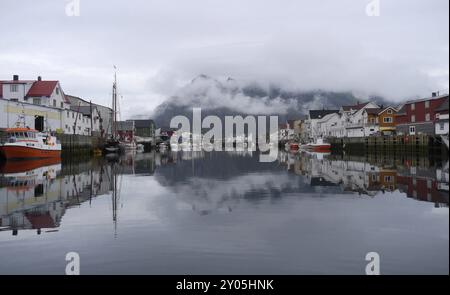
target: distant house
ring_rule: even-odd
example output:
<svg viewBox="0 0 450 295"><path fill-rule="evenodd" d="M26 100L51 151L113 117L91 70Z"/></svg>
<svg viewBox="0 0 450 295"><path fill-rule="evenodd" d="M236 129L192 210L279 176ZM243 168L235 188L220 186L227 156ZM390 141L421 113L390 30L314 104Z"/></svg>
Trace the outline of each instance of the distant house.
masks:
<svg viewBox="0 0 450 295"><path fill-rule="evenodd" d="M130 121L134 121L135 132L135 136L141 137L144 138L153 138L155 135L155 124L153 120L147 119L149 120L138 119L134 119L132 120L127 120Z"/></svg>
<svg viewBox="0 0 450 295"><path fill-rule="evenodd" d="M119 140L123 142L130 143L134 140L135 132L135 126L134 121L130 120L131 121L117 121L116 123L116 127L117 133L119 137Z"/></svg>
<svg viewBox="0 0 450 295"><path fill-rule="evenodd" d="M378 114L379 130L383 135L390 135L396 132L395 116L397 112L397 109L391 106L389 106L385 108L382 108L380 112Z"/></svg>
<svg viewBox="0 0 450 295"><path fill-rule="evenodd" d="M433 93L433 96L428 98L410 101L406 102L403 106L397 113L395 117L396 131L399 134L404 134L411 135L422 134L435 135L436 109L443 104L446 99L448 99L448 94L439 96Z"/></svg>
<svg viewBox="0 0 450 295"><path fill-rule="evenodd" d="M329 114L337 113L340 111L338 110L310 110L308 116L307 124L309 125L307 126L308 132L308 138L309 140L313 140L319 137L320 137L319 122L322 118Z"/></svg>
<svg viewBox="0 0 450 295"><path fill-rule="evenodd" d="M378 127L377 122L378 112L380 111L380 107L374 103L368 101L368 103L356 105L355 110L357 107L360 109L352 112L344 111L344 113L348 118L346 123L347 135L349 137L362 137L369 136L378 132Z"/></svg>
<svg viewBox="0 0 450 295"><path fill-rule="evenodd" d="M70 103L66 98L58 81L44 81L40 76L35 80L20 80L18 75L13 75L13 79L0 81L2 90L0 92L0 97L7 100L15 102L22 102L42 106L63 109L67 108Z"/></svg>
<svg viewBox="0 0 450 295"><path fill-rule="evenodd" d="M342 137L344 136L343 132L345 131L345 128L342 128L342 118L341 114L337 113L332 113L326 115L317 122L317 131L318 137L324 138L329 137Z"/></svg>
<svg viewBox="0 0 450 295"><path fill-rule="evenodd" d="M348 114L352 114L362 109L369 108L379 108L379 107L376 103L370 102L366 102L362 103L358 103L354 105L346 106L342 106L339 111L342 115L344 113Z"/></svg>
<svg viewBox="0 0 450 295"><path fill-rule="evenodd" d="M73 118L68 110L66 113L66 118L64 118L65 124L65 132L67 129L68 133L73 132L73 128L78 130L77 134L86 135L95 135L100 136L100 115L96 106L71 106L70 110L78 116L78 117Z"/></svg>
<svg viewBox="0 0 450 295"><path fill-rule="evenodd" d="M88 107L92 104L95 108L98 113L99 118L98 120L99 126L100 136L107 137L112 134L112 109L108 107L102 105L96 104L76 96L66 94L66 99L70 102L72 107L77 107L79 106L84 107Z"/></svg>
<svg viewBox="0 0 450 295"><path fill-rule="evenodd" d="M448 137L449 131L449 97L447 96L443 103L435 109L435 131L436 135L447 135Z"/></svg>

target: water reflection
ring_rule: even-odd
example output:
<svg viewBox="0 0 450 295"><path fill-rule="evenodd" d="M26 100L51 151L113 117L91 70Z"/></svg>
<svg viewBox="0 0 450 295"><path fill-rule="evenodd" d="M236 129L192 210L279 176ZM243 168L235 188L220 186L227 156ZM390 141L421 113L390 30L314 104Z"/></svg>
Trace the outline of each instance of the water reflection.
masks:
<svg viewBox="0 0 450 295"><path fill-rule="evenodd" d="M436 207L448 207L449 199L449 160L433 162L427 157L403 157L371 155L361 156L310 154L304 153L297 155L282 153L278 159L287 166L288 171L308 178L311 186L338 186L344 191L373 196L379 193L392 192L396 190L405 193L408 198L435 203Z"/></svg>
<svg viewBox="0 0 450 295"><path fill-rule="evenodd" d="M250 153L200 152L177 152L165 151L108 158L70 159L60 162L7 162L0 165L0 250L10 255L0 255L0 273L61 273L65 266L65 252L78 251L83 258L83 273L88 274L120 273L151 274L234 274L311 273L362 274L365 266L365 253L379 250L387 264L383 265L384 273L448 273L448 161L395 155L372 155L362 156L280 153L277 162L259 163L259 155Z"/></svg>
<svg viewBox="0 0 450 295"><path fill-rule="evenodd" d="M325 193L351 193L373 197L380 193L399 191L412 199L434 203L436 207L448 207L449 199L449 161L432 163L426 158L405 159L372 155L364 157L308 153L293 154L281 152L276 163L260 163L257 156L247 153L168 152L130 155L121 158L103 159L91 159L87 161L70 161L63 163L53 160L10 162L2 164L0 172L0 231L12 231L12 235L17 235L19 230L34 229L39 235L43 229L48 232L58 228L66 210L101 195L110 195L112 204L112 221L117 224L117 213L123 175L146 176L154 177L160 185L167 188L200 215L205 215L217 210L224 210L230 212L243 200L254 202L267 198L275 199L293 193L310 195Z"/></svg>

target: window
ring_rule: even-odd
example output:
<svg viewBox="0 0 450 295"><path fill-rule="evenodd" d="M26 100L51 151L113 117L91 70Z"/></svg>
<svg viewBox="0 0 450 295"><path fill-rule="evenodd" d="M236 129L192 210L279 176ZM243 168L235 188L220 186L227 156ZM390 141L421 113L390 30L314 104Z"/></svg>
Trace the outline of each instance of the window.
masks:
<svg viewBox="0 0 450 295"><path fill-rule="evenodd" d="M42 104L41 103L41 99L39 98L33 98L33 104L38 105Z"/></svg>
<svg viewBox="0 0 450 295"><path fill-rule="evenodd" d="M388 176L390 175L384 177L384 181L389 183L392 182L392 176Z"/></svg>
<svg viewBox="0 0 450 295"><path fill-rule="evenodd" d="M59 95L59 89L60 88L56 87L56 94Z"/></svg>
<svg viewBox="0 0 450 295"><path fill-rule="evenodd" d="M425 108L429 108L430 106L430 101L425 101Z"/></svg>
<svg viewBox="0 0 450 295"><path fill-rule="evenodd" d="M416 120L415 115L412 115L411 118L411 122L416 122Z"/></svg>
<svg viewBox="0 0 450 295"><path fill-rule="evenodd" d="M443 124L445 123L441 123L439 124L440 130L444 130L445 125Z"/></svg>
<svg viewBox="0 0 450 295"><path fill-rule="evenodd" d="M74 113L72 111L72 119L74 119Z"/></svg>
<svg viewBox="0 0 450 295"><path fill-rule="evenodd" d="M415 103L412 103L411 106L411 110L415 110Z"/></svg>
<svg viewBox="0 0 450 295"><path fill-rule="evenodd" d="M392 123L393 121L392 117L384 117L383 119L383 123Z"/></svg>
<svg viewBox="0 0 450 295"><path fill-rule="evenodd" d="M61 109L62 108L64 108L64 103L62 101L60 104Z"/></svg>
<svg viewBox="0 0 450 295"><path fill-rule="evenodd" d="M426 113L425 118L426 121L430 121L430 114L428 113Z"/></svg>
<svg viewBox="0 0 450 295"><path fill-rule="evenodd" d="M56 107L56 100L54 98L53 103L53 107Z"/></svg>
<svg viewBox="0 0 450 295"><path fill-rule="evenodd" d="M68 110L66 113L67 113L67 118L69 118L70 114Z"/></svg>
<svg viewBox="0 0 450 295"><path fill-rule="evenodd" d="M411 135L415 135L416 131L416 130L415 126L410 126L409 128L409 132Z"/></svg>
<svg viewBox="0 0 450 295"><path fill-rule="evenodd" d="M390 109L388 109L387 112L388 114L392 114L394 112Z"/></svg>
<svg viewBox="0 0 450 295"><path fill-rule="evenodd" d="M10 92L18 92L18 85L16 84L11 84L10 87Z"/></svg>

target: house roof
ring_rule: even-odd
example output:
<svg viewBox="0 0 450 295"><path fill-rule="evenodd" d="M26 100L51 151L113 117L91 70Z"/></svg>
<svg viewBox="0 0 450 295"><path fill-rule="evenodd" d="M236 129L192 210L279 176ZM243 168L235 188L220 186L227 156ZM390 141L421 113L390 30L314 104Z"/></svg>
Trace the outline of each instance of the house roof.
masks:
<svg viewBox="0 0 450 295"><path fill-rule="evenodd" d="M340 112L338 111L340 110L311 110L310 109L309 114L310 119L320 119L329 114L336 113Z"/></svg>
<svg viewBox="0 0 450 295"><path fill-rule="evenodd" d="M405 104L408 104L421 102L437 99L438 99L450 96L447 94L443 94L445 95L442 95L431 97L418 99L412 100L407 101Z"/></svg>
<svg viewBox="0 0 450 295"><path fill-rule="evenodd" d="M400 108L396 114L396 115L400 116L408 114L406 112L406 104L404 105Z"/></svg>
<svg viewBox="0 0 450 295"><path fill-rule="evenodd" d="M354 105L346 106L342 106L342 109L345 111L355 110L359 110L364 107L371 102L364 102L366 103L361 103Z"/></svg>
<svg viewBox="0 0 450 295"><path fill-rule="evenodd" d="M383 110L385 109L379 108L368 108L364 110L366 111L366 112L371 115L377 115Z"/></svg>
<svg viewBox="0 0 450 295"><path fill-rule="evenodd" d="M447 97L440 106L438 106L435 110L436 112L449 111L449 98L447 95Z"/></svg>
<svg viewBox="0 0 450 295"><path fill-rule="evenodd" d="M335 115L337 115L339 118L339 113L332 113L328 114L324 116L320 119L320 123L321 121L322 123L328 121Z"/></svg>
<svg viewBox="0 0 450 295"><path fill-rule="evenodd" d="M70 109L73 111L79 112L85 116L91 117L91 107L89 106L70 106ZM96 108L93 104L92 109L92 111Z"/></svg>
<svg viewBox="0 0 450 295"><path fill-rule="evenodd" d="M380 110L378 114L380 114L384 112L389 109L391 109L395 112L393 113L397 113L398 112L396 107L390 106L384 108L380 108Z"/></svg>
<svg viewBox="0 0 450 295"><path fill-rule="evenodd" d="M27 94L26 97L38 97L45 96L50 97L58 83L58 81L35 81L30 89Z"/></svg>

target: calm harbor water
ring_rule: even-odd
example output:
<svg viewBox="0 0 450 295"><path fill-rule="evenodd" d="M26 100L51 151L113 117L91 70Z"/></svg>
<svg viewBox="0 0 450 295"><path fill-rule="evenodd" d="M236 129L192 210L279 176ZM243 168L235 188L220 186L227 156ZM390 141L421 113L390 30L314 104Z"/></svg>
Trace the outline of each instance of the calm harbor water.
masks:
<svg viewBox="0 0 450 295"><path fill-rule="evenodd" d="M381 256L381 274L449 274L449 200L448 160L437 161L426 158L406 158L376 155L360 157L328 155L279 153L278 161L271 163L259 163L257 154L241 153L166 152L161 154L152 152L109 159L70 160L62 162L9 162L0 164L0 274L64 274L66 252L79 252L82 274L365 274L365 254L376 251Z"/></svg>

